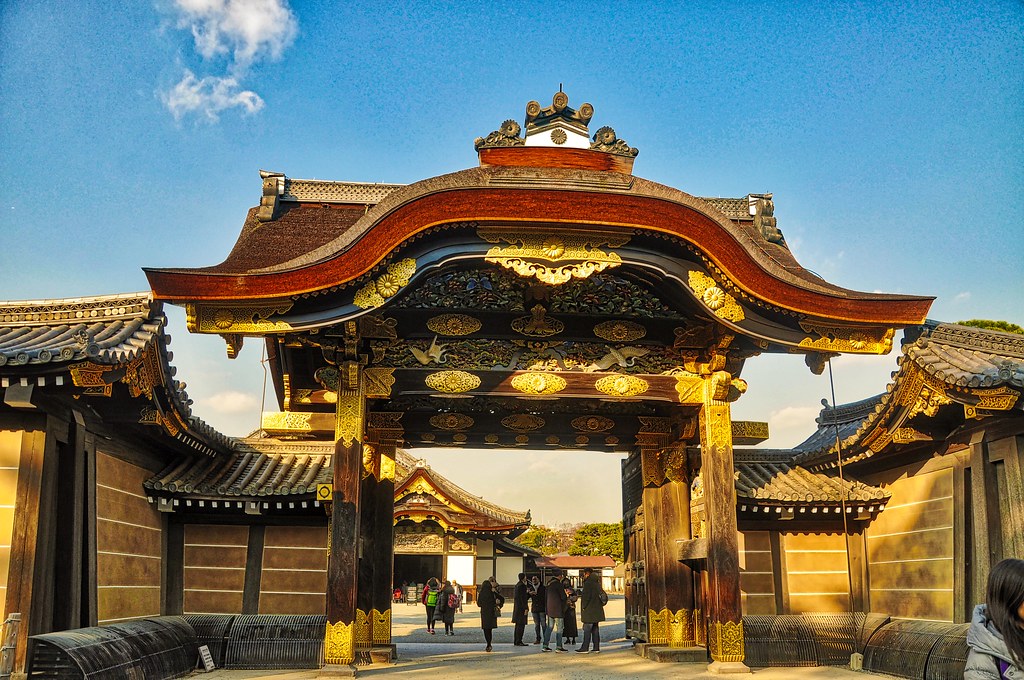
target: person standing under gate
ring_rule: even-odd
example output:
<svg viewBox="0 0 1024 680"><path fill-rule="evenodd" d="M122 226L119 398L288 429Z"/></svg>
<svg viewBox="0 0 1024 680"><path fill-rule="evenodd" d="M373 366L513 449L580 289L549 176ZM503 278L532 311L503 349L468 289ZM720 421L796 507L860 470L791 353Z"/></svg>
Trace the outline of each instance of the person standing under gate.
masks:
<svg viewBox="0 0 1024 680"><path fill-rule="evenodd" d="M593 653L600 653L600 640L599 623L605 620L604 606L602 600L603 589L600 582L600 576L590 568L583 568L584 577L582 595L580 600L581 610L581 619L584 624L582 646L574 651L581 653L589 653L591 641L593 645Z"/></svg>
<svg viewBox="0 0 1024 680"><path fill-rule="evenodd" d="M440 589L440 584L436 578L431 577L428 581L424 589L421 601L426 606L427 626L427 632L432 635L435 634L434 627L434 616L437 605Z"/></svg>
<svg viewBox="0 0 1024 680"><path fill-rule="evenodd" d="M523 637L526 625L530 617L529 597L525 573L519 573L517 582L514 588L513 599L512 623L514 624L514 646L528 646L523 642Z"/></svg>
<svg viewBox="0 0 1024 680"><path fill-rule="evenodd" d="M452 585L458 598L459 605L458 608L458 613L463 613L464 588L457 582L457 580L452 579Z"/></svg>
<svg viewBox="0 0 1024 680"><path fill-rule="evenodd" d="M553 630L556 637L556 652L567 652L564 647L562 638L563 614L567 600L565 591L561 584L561 572L556 570L545 586L545 611L546 611L542 652L551 651L550 644L551 634Z"/></svg>
<svg viewBox="0 0 1024 680"><path fill-rule="evenodd" d="M493 629L497 627L497 620L501 607L504 603L503 597L493 589L492 580L485 580L479 587L477 597L477 603L480 608L481 627L483 631L486 643L485 652L492 652L492 641Z"/></svg>
<svg viewBox="0 0 1024 680"><path fill-rule="evenodd" d="M531 612L535 627L535 640L534 644L541 644L543 631L545 620L546 594L546 590L539 577L534 575L529 585L529 592L531 599Z"/></svg>
<svg viewBox="0 0 1024 680"><path fill-rule="evenodd" d="M455 615L459 603L455 589L450 581L445 580L438 597L437 609L435 613L435 620L443 621L444 629L445 636L454 636L454 632L453 628Z"/></svg>
<svg viewBox="0 0 1024 680"><path fill-rule="evenodd" d="M967 636L968 653L964 675L965 680L1018 680L1024 677L1024 559L1003 559L993 567L988 578L986 603L975 607Z"/></svg>

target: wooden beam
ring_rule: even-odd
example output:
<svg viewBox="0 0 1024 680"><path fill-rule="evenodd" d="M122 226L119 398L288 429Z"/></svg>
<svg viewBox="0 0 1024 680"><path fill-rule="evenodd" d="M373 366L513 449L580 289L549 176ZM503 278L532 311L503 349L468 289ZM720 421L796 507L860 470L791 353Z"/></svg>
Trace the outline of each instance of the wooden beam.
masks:
<svg viewBox="0 0 1024 680"><path fill-rule="evenodd" d="M259 607L265 536L265 525L259 524L250 524L248 535L242 609L242 614L259 614Z"/></svg>

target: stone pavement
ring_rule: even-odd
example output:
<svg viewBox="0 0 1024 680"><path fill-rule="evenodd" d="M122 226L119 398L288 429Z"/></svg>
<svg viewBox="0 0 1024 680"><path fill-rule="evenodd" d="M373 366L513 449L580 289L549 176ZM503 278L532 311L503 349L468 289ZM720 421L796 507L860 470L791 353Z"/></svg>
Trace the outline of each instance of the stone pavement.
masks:
<svg viewBox="0 0 1024 680"><path fill-rule="evenodd" d="M544 653L535 645L518 648L512 646L513 630L507 610L499 620L499 627L495 630L493 652L484 652L485 643L479 624L479 609L473 604L465 604L463 614L456 616L455 637L443 636L443 625L438 625L438 633L432 636L426 633L425 607L400 604L393 605L392 638L398 646L399 659L390 666L364 666L358 668L358 677L373 678L391 676L445 680L449 677L470 680L534 679L599 680L653 678L722 678L707 672L707 664L656 663L635 655L631 642L624 637L624 598L613 594L606 609L607 621L601 624L602 650L601 654ZM853 680L858 674L845 668L813 667L756 669L753 674L759 680L817 680L827 678L843 678ZM317 677L318 671L231 671L219 670L204 676L210 680L308 680ZM526 642L533 642L533 625L527 627Z"/></svg>

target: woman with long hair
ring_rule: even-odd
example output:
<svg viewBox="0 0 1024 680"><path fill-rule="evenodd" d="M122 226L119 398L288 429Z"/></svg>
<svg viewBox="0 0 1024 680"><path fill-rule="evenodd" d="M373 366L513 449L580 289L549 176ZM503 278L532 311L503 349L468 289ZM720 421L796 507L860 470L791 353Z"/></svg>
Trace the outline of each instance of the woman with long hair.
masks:
<svg viewBox="0 0 1024 680"><path fill-rule="evenodd" d="M497 627L497 619L500 613L500 609L504 602L504 598L494 587L496 581L492 578L485 581L480 585L477 597L477 603L480 608L481 627L483 631L486 643L485 652L492 652L492 641L493 629Z"/></svg>
<svg viewBox="0 0 1024 680"><path fill-rule="evenodd" d="M1014 559L1005 559L994 566L988 579L986 603L975 608L967 637L969 651L964 674L965 680L1024 680L1024 560Z"/></svg>
<svg viewBox="0 0 1024 680"><path fill-rule="evenodd" d="M435 634L434 628L435 612L440 595L441 587L439 581L432 576L427 582L423 592L421 601L426 608L427 626L427 632L432 635Z"/></svg>

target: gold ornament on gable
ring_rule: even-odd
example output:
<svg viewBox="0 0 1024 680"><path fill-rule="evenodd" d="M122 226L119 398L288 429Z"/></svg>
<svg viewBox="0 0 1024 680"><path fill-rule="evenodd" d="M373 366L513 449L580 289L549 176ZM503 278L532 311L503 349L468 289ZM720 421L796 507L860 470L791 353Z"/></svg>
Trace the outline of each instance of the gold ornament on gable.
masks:
<svg viewBox="0 0 1024 680"><path fill-rule="evenodd" d="M442 371L428 375L425 379L425 384L432 389L443 393L456 394L470 391L479 387L481 383L481 379L476 375L463 371Z"/></svg>
<svg viewBox="0 0 1024 680"><path fill-rule="evenodd" d="M594 334L598 337L611 342L631 342L646 336L648 330L643 326L632 321L618 320L604 322L596 325L593 329Z"/></svg>
<svg viewBox="0 0 1024 680"><path fill-rule="evenodd" d="M463 314L444 314L432 318L428 320L426 325L431 331L440 335L451 336L462 336L469 335L478 331L482 328L482 322L474 317Z"/></svg>
<svg viewBox="0 0 1024 680"><path fill-rule="evenodd" d="M745 317L743 310L733 297L724 291L713 278L697 270L691 270L688 275L689 286L700 301L712 311L717 317L734 322L742 321Z"/></svg>
<svg viewBox="0 0 1024 680"><path fill-rule="evenodd" d="M186 318L188 330L196 333L241 334L245 333L260 334L293 330L288 322L271 320L270 316L286 314L294 304L290 301L280 301L275 303L234 307L205 304L186 304Z"/></svg>
<svg viewBox="0 0 1024 680"><path fill-rule="evenodd" d="M469 429L474 425L475 421L472 417L461 413L445 413L432 416L429 420L430 424L436 428L448 431L457 431Z"/></svg>
<svg viewBox="0 0 1024 680"><path fill-rule="evenodd" d="M865 328L823 324L801 321L799 326L811 336L801 340L798 347L833 353L887 354L892 348L895 328Z"/></svg>
<svg viewBox="0 0 1024 680"><path fill-rule="evenodd" d="M366 368L363 372L365 379L365 388L366 396L370 398L387 398L391 396L392 389L395 382L394 372L395 368Z"/></svg>
<svg viewBox="0 0 1024 680"><path fill-rule="evenodd" d="M622 265L621 257L615 251L607 252L601 250L599 246L620 247L629 241L631 235L618 233L596 231L558 234L541 232L508 231L504 228L480 228L477 233L484 240L491 243L506 243L510 245L491 247L485 255L485 261L496 263L523 277L535 277L541 282L553 285L563 284L573 278L587 278L593 273Z"/></svg>
<svg viewBox="0 0 1024 680"><path fill-rule="evenodd" d="M553 394L562 391L567 385L566 381L559 376L550 373L532 372L515 375L510 382L511 386L518 391L527 394L540 395Z"/></svg>
<svg viewBox="0 0 1024 680"><path fill-rule="evenodd" d="M628 397L637 396L648 391L650 386L648 382L638 377L626 375L609 375L596 381L594 386L599 391L605 394L616 397Z"/></svg>
<svg viewBox="0 0 1024 680"><path fill-rule="evenodd" d="M392 297L403 287L408 284L416 269L416 261L412 258L406 258L388 266L387 271L376 279L369 282L356 292L353 302L357 306L363 309L382 306L388 298Z"/></svg>
<svg viewBox="0 0 1024 680"><path fill-rule="evenodd" d="M543 305L537 304L530 311L530 316L522 317L513 320L511 327L516 332L531 337L546 337L560 333L564 330L564 324L556 319L547 316Z"/></svg>
<svg viewBox="0 0 1024 680"><path fill-rule="evenodd" d="M583 416L575 418L571 422L571 426L575 429L584 432L597 433L607 431L615 426L614 421L604 416L593 416Z"/></svg>
<svg viewBox="0 0 1024 680"><path fill-rule="evenodd" d="M517 413L506 417L501 420L502 425L506 428L518 432L530 432L542 428L545 424L545 420L541 417L530 414Z"/></svg>

